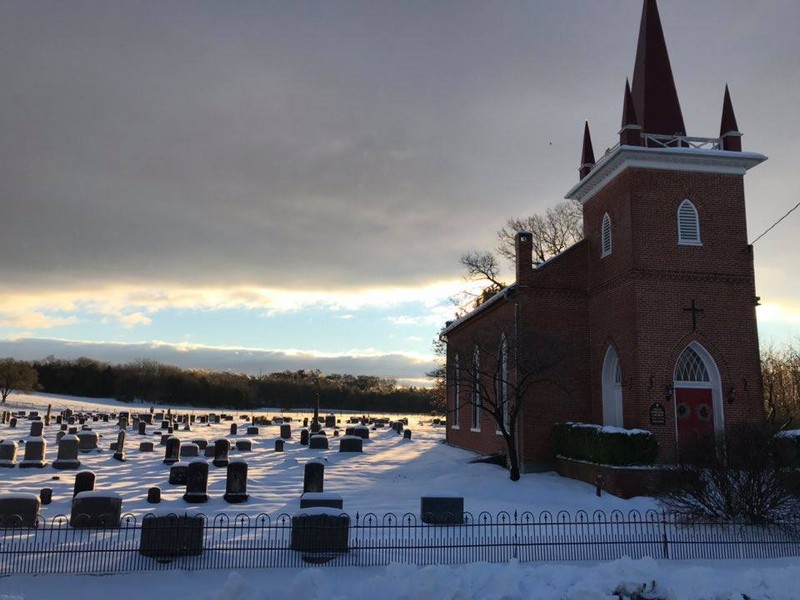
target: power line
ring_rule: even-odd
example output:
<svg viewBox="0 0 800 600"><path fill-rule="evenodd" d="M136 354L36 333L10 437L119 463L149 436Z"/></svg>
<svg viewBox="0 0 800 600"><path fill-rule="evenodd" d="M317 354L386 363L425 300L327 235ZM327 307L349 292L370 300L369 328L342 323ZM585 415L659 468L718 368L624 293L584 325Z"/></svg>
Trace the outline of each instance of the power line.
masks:
<svg viewBox="0 0 800 600"><path fill-rule="evenodd" d="M774 228L800 206L800 202L799 202L793 207L779 219L760 235L751 242L751 245L756 243L760 239L763 237L770 231Z"/></svg>

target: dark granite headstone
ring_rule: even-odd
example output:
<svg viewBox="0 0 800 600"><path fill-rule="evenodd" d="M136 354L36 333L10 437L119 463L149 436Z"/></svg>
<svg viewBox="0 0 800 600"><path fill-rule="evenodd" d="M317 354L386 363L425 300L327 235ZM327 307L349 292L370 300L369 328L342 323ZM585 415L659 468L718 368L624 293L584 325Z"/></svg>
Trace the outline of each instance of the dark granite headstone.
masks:
<svg viewBox="0 0 800 600"><path fill-rule="evenodd" d="M39 438L30 438L26 440L23 459L19 464L19 468L42 468L46 466L45 454L47 446L46 440Z"/></svg>
<svg viewBox="0 0 800 600"><path fill-rule="evenodd" d="M120 526L122 499L120 495L112 492L86 491L80 493L73 498L70 520L70 526L74 528L116 528Z"/></svg>
<svg viewBox="0 0 800 600"><path fill-rule="evenodd" d="M147 498L147 502L151 504L156 504L160 503L161 499L161 489L156 486L148 488Z"/></svg>
<svg viewBox="0 0 800 600"><path fill-rule="evenodd" d="M113 459L123 462L127 459L125 454L124 447L126 435L126 431L123 429L118 432L116 450L113 455Z"/></svg>
<svg viewBox="0 0 800 600"><path fill-rule="evenodd" d="M58 452L56 460L52 463L52 467L56 469L64 470L79 469L81 464L78 457L79 453L79 440L77 436L73 435L63 435L58 442Z"/></svg>
<svg viewBox="0 0 800 600"><path fill-rule="evenodd" d="M319 434L315 434L310 436L309 441L309 449L328 449L329 446L327 437Z"/></svg>
<svg viewBox="0 0 800 600"><path fill-rule="evenodd" d="M73 499L79 492L89 491L93 491L95 486L96 476L94 472L90 471L82 471L77 473L75 478L73 492Z"/></svg>
<svg viewBox="0 0 800 600"><path fill-rule="evenodd" d="M363 452L363 441L361 437L355 436L344 436L340 438L339 448L339 452L349 453L347 452L358 453Z"/></svg>
<svg viewBox="0 0 800 600"><path fill-rule="evenodd" d="M310 508L292 517L291 546L292 550L308 553L335 553L348 551L348 542L350 518L346 513L328 508Z"/></svg>
<svg viewBox="0 0 800 600"><path fill-rule="evenodd" d="M167 515L163 516L147 516L142 520L142 524L139 551L144 556L156 558L175 558L185 556L199 556L203 553L204 521L202 516L174 515Z"/></svg>
<svg viewBox="0 0 800 600"><path fill-rule="evenodd" d="M246 502L248 498L247 489L247 480L248 466L246 462L238 460L229 462L227 469L226 480L226 490L224 496L224 500L229 503L239 503Z"/></svg>
<svg viewBox="0 0 800 600"><path fill-rule="evenodd" d="M228 456L230 448L230 442L226 439L219 439L215 441L214 448L214 457L212 462L215 467L227 467L229 460Z"/></svg>
<svg viewBox="0 0 800 600"><path fill-rule="evenodd" d="M308 445L309 441L309 430L307 429L302 429L300 433L300 444L303 445Z"/></svg>
<svg viewBox="0 0 800 600"><path fill-rule="evenodd" d="M304 465L304 481L303 492L324 492L324 463L317 461L310 461Z"/></svg>
<svg viewBox="0 0 800 600"><path fill-rule="evenodd" d="M171 465L179 461L180 457L180 450L181 442L177 437L171 436L167 441L165 449L165 456L163 463L167 465Z"/></svg>
<svg viewBox="0 0 800 600"><path fill-rule="evenodd" d="M37 519L41 504L39 497L34 494L28 493L4 493L0 495L0 528L23 527L33 528L37 526Z"/></svg>
<svg viewBox="0 0 800 600"><path fill-rule="evenodd" d="M188 468L186 492L183 497L186 502L193 503L204 503L208 501L207 487L209 466L205 460L198 458L189 463Z"/></svg>
<svg viewBox="0 0 800 600"><path fill-rule="evenodd" d="M17 461L18 443L14 440L3 440L0 444L0 467L9 468L13 468L17 466L16 461Z"/></svg>
<svg viewBox="0 0 800 600"><path fill-rule="evenodd" d="M282 424L280 427L280 437L283 439L291 439L291 425L289 424Z"/></svg>

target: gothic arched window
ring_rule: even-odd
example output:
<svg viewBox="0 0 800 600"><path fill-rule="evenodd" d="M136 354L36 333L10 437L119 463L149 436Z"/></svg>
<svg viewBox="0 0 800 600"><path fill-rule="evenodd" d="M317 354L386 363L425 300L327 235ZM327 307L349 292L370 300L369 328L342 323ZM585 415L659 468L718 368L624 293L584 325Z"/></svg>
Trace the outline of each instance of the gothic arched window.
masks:
<svg viewBox="0 0 800 600"><path fill-rule="evenodd" d="M477 344L474 349L473 360L472 395L472 430L476 431L480 431L480 408L482 399L480 386L481 386L480 366L479 349Z"/></svg>
<svg viewBox="0 0 800 600"><path fill-rule="evenodd" d="M679 206L677 214L678 232L678 245L701 245L699 221L699 216L695 206L692 202L686 199Z"/></svg>
<svg viewBox="0 0 800 600"><path fill-rule="evenodd" d="M461 402L460 393L460 372L459 357L457 354L454 359L454 367L453 371L454 385L454 399L452 425L453 428L458 428L460 424L460 406Z"/></svg>
<svg viewBox="0 0 800 600"><path fill-rule="evenodd" d="M610 254L612 250L612 242L611 219L607 212L603 217L601 231L601 244L602 248L601 257L604 257Z"/></svg>

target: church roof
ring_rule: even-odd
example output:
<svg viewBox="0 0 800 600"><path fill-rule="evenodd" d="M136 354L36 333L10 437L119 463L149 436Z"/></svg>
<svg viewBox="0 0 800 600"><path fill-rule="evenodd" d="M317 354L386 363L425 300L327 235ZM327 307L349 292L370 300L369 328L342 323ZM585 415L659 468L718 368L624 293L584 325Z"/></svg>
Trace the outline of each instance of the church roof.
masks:
<svg viewBox="0 0 800 600"><path fill-rule="evenodd" d="M728 86L726 85L725 89L720 130L720 137L731 132L738 132L738 126L733 108Z"/></svg>
<svg viewBox="0 0 800 600"><path fill-rule="evenodd" d="M663 135L686 135L686 131L663 32L656 0L644 0L631 93L636 116L644 133Z"/></svg>
<svg viewBox="0 0 800 600"><path fill-rule="evenodd" d="M588 122L587 120L585 124L582 153L581 161L581 165L595 165L595 160Z"/></svg>

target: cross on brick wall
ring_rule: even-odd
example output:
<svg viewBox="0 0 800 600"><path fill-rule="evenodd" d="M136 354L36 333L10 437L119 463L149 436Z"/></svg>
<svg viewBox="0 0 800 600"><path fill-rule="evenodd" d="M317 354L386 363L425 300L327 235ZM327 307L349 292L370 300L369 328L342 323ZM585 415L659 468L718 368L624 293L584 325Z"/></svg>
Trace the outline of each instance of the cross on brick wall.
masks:
<svg viewBox="0 0 800 600"><path fill-rule="evenodd" d="M683 308L684 312L692 312L692 330L695 331L697 330L697 318L698 314L703 313L704 309L697 308L694 299L691 302L691 307L687 307Z"/></svg>

